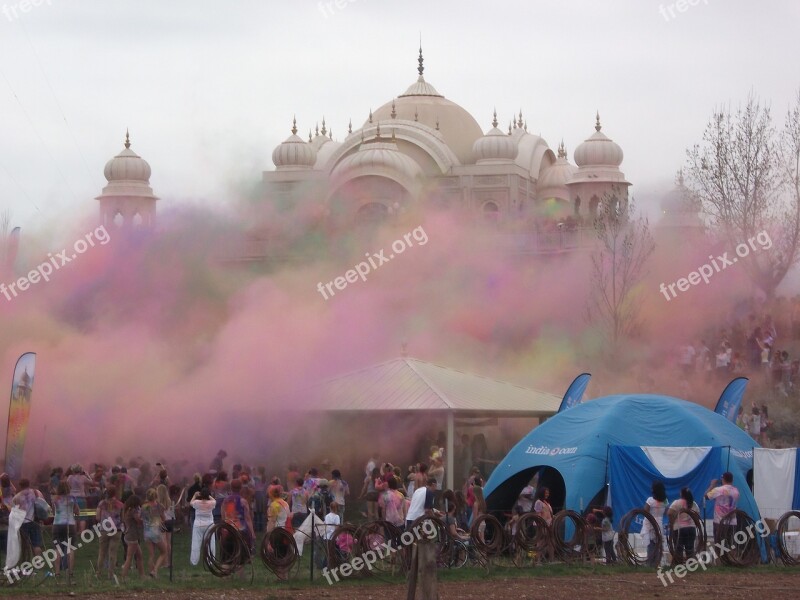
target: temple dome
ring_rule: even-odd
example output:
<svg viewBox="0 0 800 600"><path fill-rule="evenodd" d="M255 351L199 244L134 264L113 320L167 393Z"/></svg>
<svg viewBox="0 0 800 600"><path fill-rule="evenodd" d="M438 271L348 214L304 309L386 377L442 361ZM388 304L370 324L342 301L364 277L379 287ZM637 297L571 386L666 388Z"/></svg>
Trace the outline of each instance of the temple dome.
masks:
<svg viewBox="0 0 800 600"><path fill-rule="evenodd" d="M595 133L577 147L574 153L574 158L575 162L579 167L590 166L602 166L619 167L623 160L623 152L620 146L614 142L601 131L600 119L598 113L595 129Z"/></svg>
<svg viewBox="0 0 800 600"><path fill-rule="evenodd" d="M453 152L462 164L469 164L473 162L473 144L483 136L483 131L472 115L462 107L439 94L434 87L426 82L422 74L422 56L420 51L419 78L401 96L388 102L377 109L372 116L372 121L384 121L394 119L417 121L439 131L445 143ZM371 125L369 119L363 126Z"/></svg>
<svg viewBox="0 0 800 600"><path fill-rule="evenodd" d="M317 150L310 144L306 142L297 135L296 121L293 121L292 135L274 149L272 155L272 159L277 169L285 170L290 169L309 169L315 164L317 156Z"/></svg>
<svg viewBox="0 0 800 600"><path fill-rule="evenodd" d="M474 142L472 151L477 163L504 161L513 161L516 157L519 149L516 140L499 130L498 127L497 117L495 111L492 127L485 135Z"/></svg>
<svg viewBox="0 0 800 600"><path fill-rule="evenodd" d="M567 185L571 180L577 168L570 164L566 156L566 150L562 142L558 150L558 158L550 167L546 168L538 182L538 189L543 193L549 191L558 191L562 192L562 197L555 194L549 194L558 197L569 198L567 191Z"/></svg>
<svg viewBox="0 0 800 600"><path fill-rule="evenodd" d="M104 170L104 175L108 182L127 181L135 181L148 183L151 175L151 167L146 161L130 149L130 141L129 134L126 132L125 148L117 155L106 163Z"/></svg>

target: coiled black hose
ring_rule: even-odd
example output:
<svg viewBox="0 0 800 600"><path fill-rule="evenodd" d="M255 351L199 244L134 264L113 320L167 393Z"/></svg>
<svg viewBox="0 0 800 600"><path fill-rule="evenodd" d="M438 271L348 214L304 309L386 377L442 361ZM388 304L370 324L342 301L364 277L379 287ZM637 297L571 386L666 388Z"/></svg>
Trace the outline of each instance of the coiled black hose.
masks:
<svg viewBox="0 0 800 600"><path fill-rule="evenodd" d="M236 527L224 521L210 526L204 536L202 546L201 561L205 569L217 577L226 577L235 573L251 560L251 554L249 545ZM214 546L218 538L220 551L216 552Z"/></svg>
<svg viewBox="0 0 800 600"><path fill-rule="evenodd" d="M336 527L332 535L326 544L327 562L328 569L334 569L345 563L349 562L358 552L359 545L357 533L358 533L358 528L352 524L346 523Z"/></svg>
<svg viewBox="0 0 800 600"><path fill-rule="evenodd" d="M555 555L565 561L584 558L588 553L587 546L589 532L594 532L580 514L570 510L563 510L554 515L550 528L551 542ZM562 539L560 533L563 529L566 534L567 519L572 522L574 529L572 536L568 539Z"/></svg>
<svg viewBox="0 0 800 600"><path fill-rule="evenodd" d="M643 566L647 565L647 559L639 556L630 544L629 537L629 529L631 524L637 516L641 516L649 522L651 526L650 537L655 536L656 554L654 558L655 564L660 565L663 552L663 536L660 525L653 515L644 509L637 508L631 510L623 516L620 522L620 528L618 538L618 553L630 566Z"/></svg>
<svg viewBox="0 0 800 600"><path fill-rule="evenodd" d="M403 573L407 572L408 553L402 551L403 545L401 539L402 529L387 521L372 521L361 526L357 532L360 553L362 557L371 551L384 558L374 562L371 568L381 571L388 566L397 567Z"/></svg>
<svg viewBox="0 0 800 600"><path fill-rule="evenodd" d="M298 549L294 538L292 534L284 528L278 527L263 537L260 549L260 556L264 565L277 576L281 579L285 579L289 571L295 564L299 557Z"/></svg>
<svg viewBox="0 0 800 600"><path fill-rule="evenodd" d="M518 547L528 552L545 550L550 543L551 537L550 528L545 520L540 515L530 512L522 515L517 524L517 530L514 539Z"/></svg>
<svg viewBox="0 0 800 600"><path fill-rule="evenodd" d="M696 531L694 548L693 553L695 555L706 549L707 537L704 524L700 516L696 511L689 509L679 509L674 515L669 517L669 534L667 538L668 547L672 557L672 566L679 564L679 554L677 546L678 542L679 530L673 529L674 524L681 515L685 514L689 516ZM682 557L684 561L689 557Z"/></svg>
<svg viewBox="0 0 800 600"><path fill-rule="evenodd" d="M482 514L478 518L474 519L470 531L470 535L472 544L478 552L487 557L496 556L500 554L506 547L506 538L504 530L498 519L492 515L488 514ZM485 524L482 533L480 526Z"/></svg>
<svg viewBox="0 0 800 600"><path fill-rule="evenodd" d="M776 525L776 532L778 552L780 560L787 566L795 566L800 565L800 561L791 554L788 550L785 539L785 535L791 518L796 518L800 519L800 511L790 511L781 516Z"/></svg>
<svg viewBox="0 0 800 600"><path fill-rule="evenodd" d="M739 510L734 510L725 515L718 524L715 541L718 545L719 557L723 564L741 568L757 564L761 558L759 546L755 538L755 522L746 512Z"/></svg>

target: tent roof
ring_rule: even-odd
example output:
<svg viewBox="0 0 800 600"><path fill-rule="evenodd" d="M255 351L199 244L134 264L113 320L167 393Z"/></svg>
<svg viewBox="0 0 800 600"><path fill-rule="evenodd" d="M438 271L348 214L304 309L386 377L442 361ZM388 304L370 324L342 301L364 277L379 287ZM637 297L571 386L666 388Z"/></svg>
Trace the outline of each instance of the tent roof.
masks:
<svg viewBox="0 0 800 600"><path fill-rule="evenodd" d="M434 411L451 412L463 416L514 416L535 417L550 416L557 412L562 398L552 394L472 374L411 358L398 358L325 381L297 393L298 404L322 411L335 412L377 412Z"/></svg>
<svg viewBox="0 0 800 600"><path fill-rule="evenodd" d="M549 466L557 469L564 479L567 490L567 502L574 496L588 501L605 483L605 470L609 445L680 447L730 447L733 461L744 467L752 462L752 449L759 445L736 425L720 415L698 404L668 396L645 394L606 396L568 409L533 430L513 448L493 472L484 489L487 502L492 503L492 496L516 495L518 490L501 489L509 485L518 486L526 471L535 466Z"/></svg>

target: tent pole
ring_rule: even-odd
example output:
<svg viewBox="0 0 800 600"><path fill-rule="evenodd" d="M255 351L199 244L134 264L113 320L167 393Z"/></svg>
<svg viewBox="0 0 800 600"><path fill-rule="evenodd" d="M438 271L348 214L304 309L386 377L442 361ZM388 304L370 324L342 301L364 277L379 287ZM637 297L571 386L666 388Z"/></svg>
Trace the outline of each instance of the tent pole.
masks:
<svg viewBox="0 0 800 600"><path fill-rule="evenodd" d="M446 482L445 489L454 489L454 416L452 411L447 412L446 439Z"/></svg>

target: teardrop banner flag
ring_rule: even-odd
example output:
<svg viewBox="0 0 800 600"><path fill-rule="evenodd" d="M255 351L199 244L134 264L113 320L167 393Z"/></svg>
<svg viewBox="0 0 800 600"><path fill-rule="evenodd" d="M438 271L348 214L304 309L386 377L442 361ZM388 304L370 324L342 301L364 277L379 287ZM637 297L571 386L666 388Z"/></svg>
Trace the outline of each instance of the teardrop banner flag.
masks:
<svg viewBox="0 0 800 600"><path fill-rule="evenodd" d="M25 441L30 413L31 398L35 367L36 353L25 353L17 361L13 376L6 441L5 464L5 472L13 479L18 479L21 475Z"/></svg>
<svg viewBox="0 0 800 600"><path fill-rule="evenodd" d="M714 411L735 424L744 393L748 383L749 379L745 377L737 377L728 384L719 399Z"/></svg>
<svg viewBox="0 0 800 600"><path fill-rule="evenodd" d="M559 413L581 403L583 395L588 385L591 375L588 373L583 373L574 379L574 380L565 393L558 411Z"/></svg>

